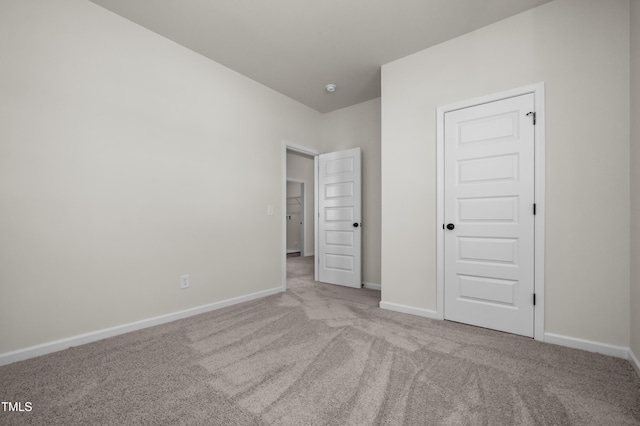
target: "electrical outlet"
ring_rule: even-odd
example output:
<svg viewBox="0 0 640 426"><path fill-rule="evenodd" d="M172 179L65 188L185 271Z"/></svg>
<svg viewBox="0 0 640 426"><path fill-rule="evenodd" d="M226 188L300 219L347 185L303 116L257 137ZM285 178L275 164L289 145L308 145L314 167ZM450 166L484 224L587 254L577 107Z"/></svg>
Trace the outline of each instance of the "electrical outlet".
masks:
<svg viewBox="0 0 640 426"><path fill-rule="evenodd" d="M188 288L190 283L189 280L189 275L187 274L185 274L180 276L180 286L183 290L184 289Z"/></svg>

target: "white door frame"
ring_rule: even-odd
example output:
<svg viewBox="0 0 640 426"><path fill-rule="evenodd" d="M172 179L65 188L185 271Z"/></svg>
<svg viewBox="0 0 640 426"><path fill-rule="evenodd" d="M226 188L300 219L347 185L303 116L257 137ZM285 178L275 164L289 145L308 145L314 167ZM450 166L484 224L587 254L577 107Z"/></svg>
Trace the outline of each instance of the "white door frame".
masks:
<svg viewBox="0 0 640 426"><path fill-rule="evenodd" d="M318 195L318 168L317 166L319 151L312 148L296 144L285 140L282 143L282 176L281 180L282 190L281 223L281 257L282 291L286 291L286 220L285 216L286 208L287 157L287 151L296 152L314 157L314 225L315 249L316 255L318 252ZM314 266L315 275L314 278L317 282L318 278L317 262Z"/></svg>
<svg viewBox="0 0 640 426"><path fill-rule="evenodd" d="M444 319L444 232L443 228L444 220L444 127L445 113L482 104L531 93L534 94L536 124L534 129L535 135L535 198L536 208L534 242L534 289L536 296L536 304L534 308L534 339L544 341L544 296L545 198L545 147L544 82L530 85L473 99L442 106L437 108L437 175L436 179L437 187L437 218L436 222L437 266L436 278L437 282L437 319Z"/></svg>
<svg viewBox="0 0 640 426"><path fill-rule="evenodd" d="M300 244L300 253L303 258L305 255L306 231L306 182L303 180L295 179L291 178L287 178L285 181L299 184L301 189L301 205Z"/></svg>

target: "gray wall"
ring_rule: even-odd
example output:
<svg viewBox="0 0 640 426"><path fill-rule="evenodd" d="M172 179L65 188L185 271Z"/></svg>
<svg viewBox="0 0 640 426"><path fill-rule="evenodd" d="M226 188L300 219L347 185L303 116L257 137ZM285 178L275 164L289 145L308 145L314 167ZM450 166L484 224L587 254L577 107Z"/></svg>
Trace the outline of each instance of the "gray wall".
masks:
<svg viewBox="0 0 640 426"><path fill-rule="evenodd" d="M630 322L629 287L630 278L629 87L629 2L625 0L558 0L383 66L382 75L382 301L432 312L436 309L436 107L543 81L546 85L546 260L545 332L623 347L629 347Z"/></svg>
<svg viewBox="0 0 640 426"><path fill-rule="evenodd" d="M2 204L0 211L0 354L36 345L236 297L281 287L281 223L282 213L281 158L282 139L318 146L319 113L85 0L3 0L0 4L0 193ZM179 289L179 275L187 273L192 277L188 290ZM274 205L274 216L267 216L267 205Z"/></svg>
<svg viewBox="0 0 640 426"><path fill-rule="evenodd" d="M360 147L362 151L362 211L363 231L362 242L363 252L362 262L363 282L370 284L379 285L381 281L380 265L381 247L381 190L380 165L381 161L380 140L380 99L376 99L326 114L322 117L321 136L321 146L323 152L337 151L356 147Z"/></svg>
<svg viewBox="0 0 640 426"><path fill-rule="evenodd" d="M78 0L6 0L0 3L0 94L0 239L0 354L281 286L281 144L284 139L325 152L360 146L363 152L363 281L383 285L383 301L435 310L435 107L543 80L547 85L547 332L628 347L640 355L640 146L640 121L628 117L640 117L639 1L631 0L631 46L629 42L629 1L559 0L384 66L382 116L380 99L322 115L91 3ZM191 273L191 289L179 290L178 275ZM255 259L251 269L240 256L228 256L235 249ZM274 216L266 216L267 205L274 205ZM633 71L629 85L630 58Z"/></svg>

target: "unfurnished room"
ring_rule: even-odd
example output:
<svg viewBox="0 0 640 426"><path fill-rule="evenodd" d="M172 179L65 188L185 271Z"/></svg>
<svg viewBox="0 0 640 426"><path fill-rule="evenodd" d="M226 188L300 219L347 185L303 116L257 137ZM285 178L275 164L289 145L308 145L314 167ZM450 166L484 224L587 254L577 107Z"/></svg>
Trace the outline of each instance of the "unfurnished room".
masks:
<svg viewBox="0 0 640 426"><path fill-rule="evenodd" d="M640 0L327 0L320 2L293 0L0 0L0 425L640 425Z"/></svg>

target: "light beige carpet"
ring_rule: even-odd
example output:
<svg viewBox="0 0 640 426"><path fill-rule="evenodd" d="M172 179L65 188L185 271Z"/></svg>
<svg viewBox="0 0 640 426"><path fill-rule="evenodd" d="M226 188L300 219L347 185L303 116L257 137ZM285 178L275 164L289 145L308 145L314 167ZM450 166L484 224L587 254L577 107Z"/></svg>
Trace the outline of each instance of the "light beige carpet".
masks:
<svg viewBox="0 0 640 426"><path fill-rule="evenodd" d="M640 379L627 361L538 342L525 338L444 321L436 321L378 309L380 292L313 283L311 279L312 258L288 258L288 292L274 296L14 364L0 367L0 400L32 402L32 412L0 412L0 425L133 425L138 424L237 425L640 425Z"/></svg>

